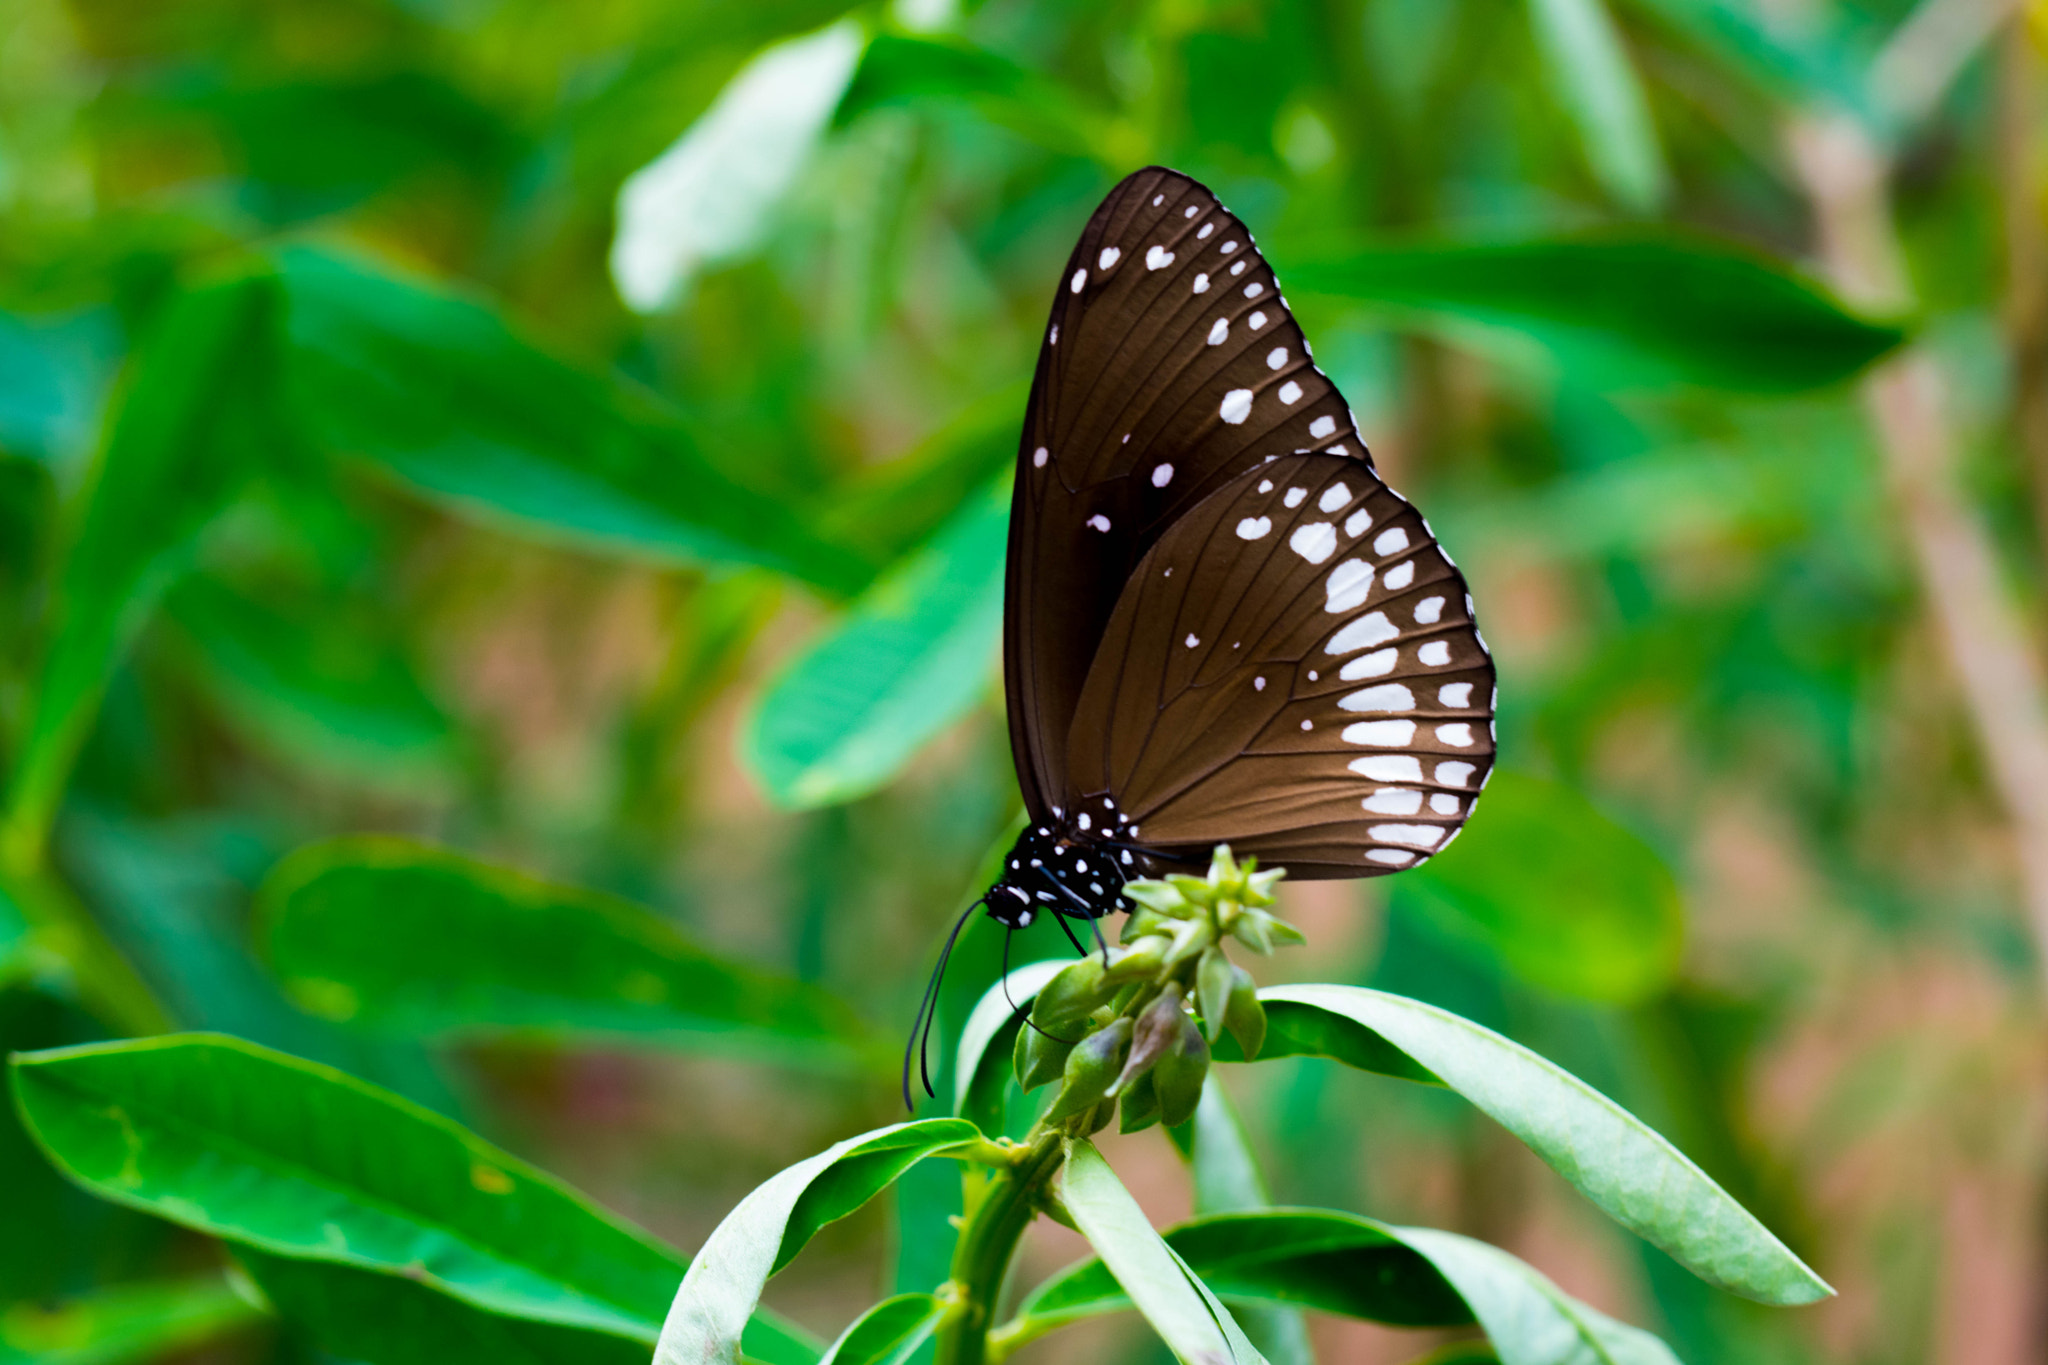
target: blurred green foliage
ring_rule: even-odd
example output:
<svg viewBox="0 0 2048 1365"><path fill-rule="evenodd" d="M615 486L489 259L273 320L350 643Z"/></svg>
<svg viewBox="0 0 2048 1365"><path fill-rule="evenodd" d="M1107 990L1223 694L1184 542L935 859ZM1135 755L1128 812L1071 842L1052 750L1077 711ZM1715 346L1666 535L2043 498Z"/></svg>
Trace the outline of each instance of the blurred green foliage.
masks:
<svg viewBox="0 0 2048 1365"><path fill-rule="evenodd" d="M687 1248L768 1172L891 1113L865 1047L907 1021L942 927L978 889L1016 804L994 670L1003 484L1054 274L1100 193L1148 160L1201 176L1254 227L1391 482L1423 504L1466 569L1501 667L1502 777L1458 848L1413 877L1296 893L1315 946L1288 972L1406 992L1507 1031L1642 1113L1846 1292L1843 1307L1770 1317L1695 1283L1659 1252L1578 1222L1551 1184L1438 1095L1288 1060L1246 1078L1248 1125L1278 1199L1451 1227L1514 1248L1599 1307L1661 1330L1687 1362L1918 1361L1955 1350L1944 1257L2025 1258L2030 1237L1957 1221L1951 1189L2024 1207L2047 1142L2009 1097L2037 1083L2032 970L1994 804L1954 711L1855 397L1854 376L1911 332L1952 378L1972 482L2017 592L2039 601L2040 555L2008 434L2024 375L2006 361L2000 231L2041 230L2010 171L2048 146L1973 48L1932 107L1907 110L1867 73L1913 10L1904 0L1157 0L536 4L529 0L11 0L0 20L0 1049L28 1051L171 1028L213 1028L374 1081L402 1146L451 1115ZM0 1356L102 1362L147 1359L211 1338L232 1358L644 1355L667 1290L613 1335L489 1314L395 1275L239 1247L230 1295L218 1245L67 1186L7 1111L0 1129ZM1917 314L1857 317L1812 282L1810 213L1781 148L1785 119L1833 110L1893 149ZM914 1169L881 1212L827 1228L775 1303L829 1340L882 1290L927 1291L943 1272L959 1182ZM1000 969L1067 950L1048 924L1007 945L981 921L964 932L939 1004L949 1042ZM814 1359L807 1337L764 1316L759 1358ZM677 1272L668 1249L634 1240L647 1283ZM585 1196L555 1190L548 1217L605 1219ZM652 261L661 289L621 294L626 260ZM1362 1348L1312 1317L1326 1360ZM316 1073L281 1060L280 1106ZM808 89L777 87L801 42Z"/></svg>

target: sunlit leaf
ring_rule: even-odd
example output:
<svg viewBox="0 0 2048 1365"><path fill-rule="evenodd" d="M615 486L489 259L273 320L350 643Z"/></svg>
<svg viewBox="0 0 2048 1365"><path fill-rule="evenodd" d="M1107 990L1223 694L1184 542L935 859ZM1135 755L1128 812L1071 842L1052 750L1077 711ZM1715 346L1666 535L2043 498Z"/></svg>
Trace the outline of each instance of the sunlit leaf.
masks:
<svg viewBox="0 0 2048 1365"><path fill-rule="evenodd" d="M1811 1303L1834 1292L1779 1240L1662 1136L1585 1083L1507 1038L1435 1006L1361 987L1299 984L1261 990L1270 1025L1260 1060L1289 1055L1323 1055L1364 1070L1446 1085L1503 1125L1617 1222L1657 1246L1706 1282L1762 1302L1782 1305ZM1218 1060L1241 1059L1228 1035L1215 1046Z"/></svg>
<svg viewBox="0 0 2048 1365"><path fill-rule="evenodd" d="M360 835L305 847L277 866L259 896L259 918L273 964L296 999L313 1012L402 1032L590 1031L848 1062L862 1059L867 1030L847 1006L819 987L721 960L690 943L673 927L642 907L603 894L549 883L440 849L387 837Z"/></svg>
<svg viewBox="0 0 2048 1365"><path fill-rule="evenodd" d="M774 212L809 162L860 59L867 40L858 22L846 19L813 33L764 48L725 88L711 107L662 155L628 179L619 194L610 267L621 296L635 309L653 311L675 301L702 265L734 259L754 249L771 224Z"/></svg>
<svg viewBox="0 0 2048 1365"><path fill-rule="evenodd" d="M675 1295L654 1354L657 1365L732 1365L740 1345L740 1335L769 1277L786 1265L823 1225L854 1212L919 1159L981 1140L975 1126L960 1119L930 1119L890 1126L849 1139L783 1170L749 1194L717 1227L698 1252Z"/></svg>
<svg viewBox="0 0 2048 1365"><path fill-rule="evenodd" d="M1679 969L1685 922L1676 878L1655 851L1568 786L1519 773L1497 769L1457 844L1397 882L1397 894L1420 909L1437 928L1498 957L1526 980L1562 993L1613 1004L1635 1004L1664 990Z"/></svg>
<svg viewBox="0 0 2048 1365"><path fill-rule="evenodd" d="M1196 1365L1230 1361L1235 1365L1263 1365L1264 1357L1253 1348L1231 1316L1152 1227L1143 1212L1092 1144L1083 1139L1071 1139L1057 1182L1063 1206L1128 1297L1180 1360Z"/></svg>
<svg viewBox="0 0 2048 1365"><path fill-rule="evenodd" d="M111 421L79 521L56 574L52 634L41 666L32 710L18 739L7 797L9 837L29 844L39 839L56 808L75 752L92 722L107 675L161 592L187 562L197 538L243 484L282 451L274 387L276 289L268 276L241 276L192 290L172 300L134 363L127 389Z"/></svg>
<svg viewBox="0 0 2048 1365"><path fill-rule="evenodd" d="M840 592L867 580L863 561L824 542L785 504L741 486L709 461L680 417L652 394L621 380L583 371L527 343L485 306L331 253L295 246L278 255L289 300L292 397L308 427L330 448L373 461L436 499L524 532L665 563L744 563L774 568Z"/></svg>
<svg viewBox="0 0 2048 1365"><path fill-rule="evenodd" d="M1527 336L1563 355L1596 363L1617 382L1675 381L1743 391L1790 392L1839 383L1900 342L1900 329L1852 317L1819 289L1762 257L1721 244L1666 231L1507 244L1394 247L1362 250L1338 259L1290 266L1283 275L1292 291L1330 295Z"/></svg>
<svg viewBox="0 0 2048 1365"><path fill-rule="evenodd" d="M214 1274L186 1280L142 1282L110 1286L80 1297L46 1304L28 1298L0 1307L0 1363L10 1365L123 1365L188 1351L263 1319L263 1314Z"/></svg>
<svg viewBox="0 0 2048 1365"><path fill-rule="evenodd" d="M17 1054L12 1064L14 1097L29 1128L55 1164L102 1197L273 1255L402 1276L483 1311L650 1342L683 1261L675 1252L555 1180L444 1118L339 1072L220 1035L189 1034Z"/></svg>
<svg viewBox="0 0 2048 1365"><path fill-rule="evenodd" d="M887 571L822 638L786 667L766 689L748 722L742 748L749 767L778 805L800 808L851 800L888 782L923 744L969 711L989 685L1001 619L1009 497L1006 481L971 498L931 542Z"/></svg>
<svg viewBox="0 0 2048 1365"><path fill-rule="evenodd" d="M835 1341L820 1365L901 1365L929 1339L945 1312L947 1305L929 1293L909 1293L888 1298L869 1309Z"/></svg>
<svg viewBox="0 0 2048 1365"><path fill-rule="evenodd" d="M1548 69L1554 91L1574 120L1594 173L1612 197L1627 208L1643 213L1659 208L1668 191L1668 179L1643 90L1603 0L1529 0L1539 49Z"/></svg>

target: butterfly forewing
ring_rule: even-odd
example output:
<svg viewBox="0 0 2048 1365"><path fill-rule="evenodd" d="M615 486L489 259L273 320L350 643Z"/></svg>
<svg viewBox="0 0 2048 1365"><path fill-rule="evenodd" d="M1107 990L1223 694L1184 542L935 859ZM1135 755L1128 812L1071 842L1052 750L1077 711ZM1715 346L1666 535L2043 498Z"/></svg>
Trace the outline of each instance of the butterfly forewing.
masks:
<svg viewBox="0 0 2048 1365"><path fill-rule="evenodd" d="M1282 456L1239 474L1168 528L1142 559L1115 606L1086 680L1066 749L1074 797L1112 793L1142 845L1202 855L1219 841L1304 877L1354 877L1407 867L1443 848L1461 827L1492 765L1494 670L1472 618L1464 581L1415 509L1354 458L1316 453Z"/></svg>
<svg viewBox="0 0 2048 1365"><path fill-rule="evenodd" d="M1197 181L1154 167L1126 179L1096 211L1061 278L1039 360L1020 449L1008 559L1005 658L1014 756L1032 818L1047 819L1067 798L1066 741L1085 680L1119 591L1164 530L1238 475L1273 455L1318 448L1361 462L1365 454L1342 398L1319 370L1249 232Z"/></svg>

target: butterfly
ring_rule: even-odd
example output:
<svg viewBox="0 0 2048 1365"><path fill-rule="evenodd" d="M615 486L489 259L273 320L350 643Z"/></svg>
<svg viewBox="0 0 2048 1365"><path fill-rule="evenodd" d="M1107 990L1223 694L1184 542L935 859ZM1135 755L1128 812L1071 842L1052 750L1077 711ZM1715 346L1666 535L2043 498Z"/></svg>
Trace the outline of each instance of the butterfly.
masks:
<svg viewBox="0 0 2048 1365"><path fill-rule="evenodd" d="M992 885L948 936L911 1038L922 1056L938 980L965 919L979 907L1011 931L1050 913L1082 952L1073 921L1099 931L1130 879L1205 866L1216 843L1307 880L1381 875L1417 865L1445 848L1462 828L1493 767L1495 673L1463 578L1420 513L1379 478L1342 395L1319 368L1250 232L1203 184L1156 166L1121 181L1089 220L1057 287L1028 402L1012 494L1004 621L1005 684L1012 752L1029 822Z"/></svg>

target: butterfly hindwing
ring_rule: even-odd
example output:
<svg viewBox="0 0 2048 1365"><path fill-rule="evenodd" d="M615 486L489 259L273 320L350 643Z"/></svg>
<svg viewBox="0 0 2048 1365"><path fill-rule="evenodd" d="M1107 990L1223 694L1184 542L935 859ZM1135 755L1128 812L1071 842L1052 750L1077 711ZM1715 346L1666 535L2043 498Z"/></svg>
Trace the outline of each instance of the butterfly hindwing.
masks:
<svg viewBox="0 0 2048 1365"><path fill-rule="evenodd" d="M1066 799L1066 741L1085 680L1121 588L1163 532L1229 481L1276 452L1324 448L1362 462L1366 457L1341 396L1314 365L1305 341L1246 227L1195 180L1153 167L1132 175L1112 192L1088 224L1058 286L1033 385L1016 473L1006 586L1005 663L1014 757L1032 818L1045 819Z"/></svg>
<svg viewBox="0 0 2048 1365"><path fill-rule="evenodd" d="M1066 746L1072 800L1112 792L1140 844L1203 856L1219 841L1304 877L1354 877L1406 867L1442 848L1462 825L1492 765L1494 668L1471 617L1465 582L1418 513L1355 458L1314 453L1282 456L1240 474L1173 524L1153 545L1122 592L1092 662Z"/></svg>

